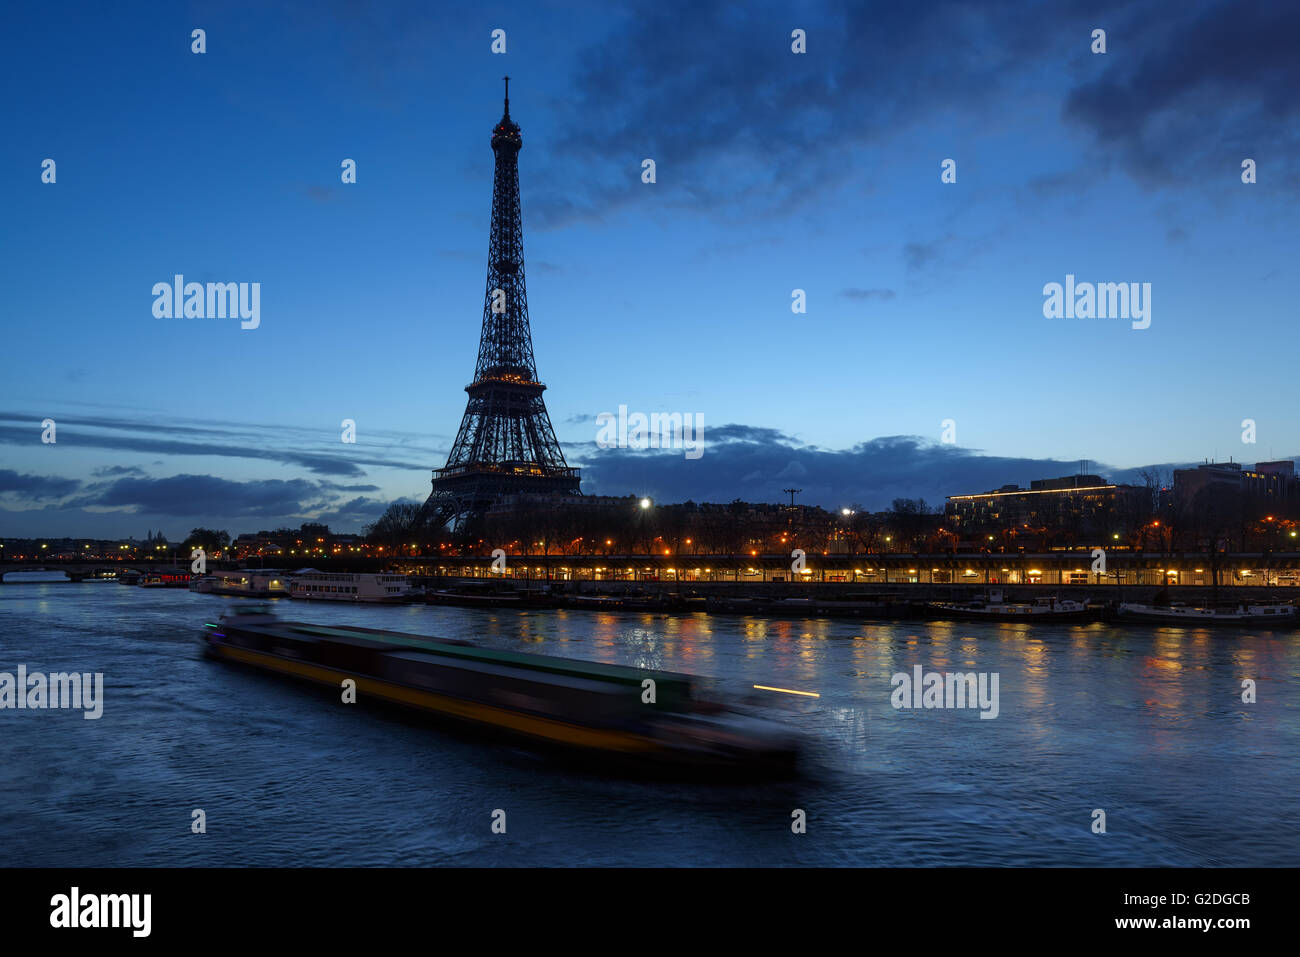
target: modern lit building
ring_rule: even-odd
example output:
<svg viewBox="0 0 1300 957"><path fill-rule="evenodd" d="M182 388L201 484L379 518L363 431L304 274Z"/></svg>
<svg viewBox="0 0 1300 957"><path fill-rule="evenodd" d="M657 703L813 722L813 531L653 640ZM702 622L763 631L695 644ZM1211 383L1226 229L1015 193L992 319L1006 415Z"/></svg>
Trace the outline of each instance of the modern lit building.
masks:
<svg viewBox="0 0 1300 957"><path fill-rule="evenodd" d="M1149 508L1149 492L1143 487L1110 483L1098 475L1086 474L1032 481L1028 489L1011 484L989 492L948 496L945 508L946 523L961 539L998 530L1020 528L1041 528L1096 537L1109 533L1111 528L1142 514L1144 507Z"/></svg>

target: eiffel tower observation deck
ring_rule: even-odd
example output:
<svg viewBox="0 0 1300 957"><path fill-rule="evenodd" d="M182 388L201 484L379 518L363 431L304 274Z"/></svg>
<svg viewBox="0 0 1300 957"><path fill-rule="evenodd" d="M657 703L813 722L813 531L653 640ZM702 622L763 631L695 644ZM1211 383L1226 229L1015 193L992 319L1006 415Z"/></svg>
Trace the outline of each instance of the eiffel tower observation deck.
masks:
<svg viewBox="0 0 1300 957"><path fill-rule="evenodd" d="M509 117L508 76L503 116L493 130L491 145L496 158L486 287L480 344L473 382L466 387L468 405L445 467L433 470L432 491L425 505L425 516L434 528L449 525L458 531L505 495L579 495L579 470L568 467L541 397L546 387L538 379L533 352L526 291L517 157L522 145L519 126Z"/></svg>

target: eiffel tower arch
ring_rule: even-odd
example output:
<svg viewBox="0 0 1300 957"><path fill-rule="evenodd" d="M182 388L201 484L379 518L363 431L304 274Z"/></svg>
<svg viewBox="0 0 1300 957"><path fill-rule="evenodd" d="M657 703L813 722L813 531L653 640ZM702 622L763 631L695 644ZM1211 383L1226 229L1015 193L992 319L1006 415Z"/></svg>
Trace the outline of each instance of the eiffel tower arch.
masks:
<svg viewBox="0 0 1300 957"><path fill-rule="evenodd" d="M444 467L433 470L432 490L424 508L424 519L434 528L449 526L459 531L505 495L574 495L579 494L579 469L568 467L542 399L546 386L538 380L533 353L526 292L517 157L522 144L519 126L510 119L507 76L504 112L491 137L495 167L486 288L479 350L473 381L465 389L468 394L466 411Z"/></svg>

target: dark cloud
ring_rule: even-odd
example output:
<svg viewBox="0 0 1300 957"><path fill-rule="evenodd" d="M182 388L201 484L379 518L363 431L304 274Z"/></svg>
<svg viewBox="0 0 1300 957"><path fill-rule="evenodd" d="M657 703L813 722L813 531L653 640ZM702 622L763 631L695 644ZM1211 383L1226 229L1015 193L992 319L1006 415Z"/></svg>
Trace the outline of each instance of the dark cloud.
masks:
<svg viewBox="0 0 1300 957"><path fill-rule="evenodd" d="M374 521L390 503L372 496L356 495L345 499L338 493L353 491L378 492L377 485L346 486L325 480L302 479L234 481L210 475L181 474L162 478L124 477L90 486L58 506L62 511L85 514L85 509L116 509L121 514L176 520L180 525L211 520L222 527L237 527L246 522L261 525L295 525L305 520L322 521L340 530L357 530Z"/></svg>
<svg viewBox="0 0 1300 957"><path fill-rule="evenodd" d="M1300 188L1299 134L1300 88L1300 6L1293 3L1224 2L1138 5L1124 19L1122 29L1108 31L1108 54L1094 57L1099 75L1069 92L1063 106L1063 117L1090 132L1097 145L1109 152L1118 151L1127 170L1139 179L1153 185L1174 186L1189 179L1212 180L1230 186L1239 182L1241 159L1251 157L1268 169L1268 180Z"/></svg>
<svg viewBox="0 0 1300 957"><path fill-rule="evenodd" d="M886 301L894 299L896 295L895 290L884 288L863 289L850 287L841 291L841 296L849 299L860 300L877 300Z"/></svg>
<svg viewBox="0 0 1300 957"><path fill-rule="evenodd" d="M729 501L735 499L775 502L788 499L782 489L793 484L803 489L797 500L836 509L854 503L870 509L885 509L895 497L922 498L940 506L947 495L985 491L1010 483L1028 484L1032 479L1074 474L1078 462L982 455L979 451L933 443L915 436L881 437L840 451L803 445L776 431L733 424L705 431L705 453L697 460L686 460L682 451L656 450L641 452L614 449L596 450L582 460L584 490L600 494L647 494L659 501Z"/></svg>
<svg viewBox="0 0 1300 957"><path fill-rule="evenodd" d="M1028 79L1046 72L1063 93L1069 84L1062 70L1069 50L1087 50L1089 28L1113 3L1030 5L1009 2L802 6L794 16L787 4L646 0L620 19L621 27L581 54L568 111L554 126L567 132L549 148L560 154L554 174L542 170L534 180L545 191L529 207L546 228L581 218L597 218L625 204L685 206L725 217L739 213L753 220L798 209L813 196L860 176L865 162L850 159L891 144L934 113L998 117ZM791 53L791 29L807 30L807 54ZM640 179L643 158L656 160L656 183L649 187Z"/></svg>
<svg viewBox="0 0 1300 957"><path fill-rule="evenodd" d="M731 445L747 444L762 445L789 445L796 444L797 440L776 429L764 427L730 423L715 427L710 427L707 433L709 441Z"/></svg>
<svg viewBox="0 0 1300 957"><path fill-rule="evenodd" d="M359 532L378 518L389 505L388 501L360 495L341 501L333 495L321 495L322 490L309 480L234 482L206 475L179 475L161 479L126 479L90 490L65 502L38 507L6 508L0 504L0 525L7 536L76 535L111 537L128 534L142 536L146 528L165 529L168 536L179 536L199 525L227 529L233 534L269 527L296 526L304 521L321 521L340 532Z"/></svg>
<svg viewBox="0 0 1300 957"><path fill-rule="evenodd" d="M949 235L940 239L929 242L910 242L905 244L903 248L904 261L908 271L919 271L938 260L943 246L953 238Z"/></svg>
<svg viewBox="0 0 1300 957"><path fill-rule="evenodd" d="M873 150L896 149L908 130L938 116L988 117L995 124L1017 106L1028 86L1059 99L1062 120L1088 131L1100 149L1068 169L1037 175L1025 185L1029 196L1079 189L1105 177L1113 161L1139 179L1182 188L1186 172L1233 178L1242 156L1260 159L1272 178L1296 185L1299 160L1300 5L1253 2L1070 2L1031 5L1020 2L818 5L791 12L786 4L649 0L635 6L611 34L580 54L573 92L552 124L560 133L534 177L530 214L541 229L604 216L624 206L684 207L753 222L798 210L819 194L859 178ZM1108 29L1108 53L1092 55L1090 33L1099 24ZM807 31L807 54L790 51L790 30L795 23ZM645 157L656 161L656 183L648 186L640 179Z"/></svg>
<svg viewBox="0 0 1300 957"><path fill-rule="evenodd" d="M1006 236L1008 229L1004 223L982 232L963 235L947 232L933 240L907 242L901 247L908 283L931 283L957 270L970 267L983 255L992 249Z"/></svg>
<svg viewBox="0 0 1300 957"><path fill-rule="evenodd" d="M0 494L11 493L28 500L49 500L62 498L76 491L81 486L79 481L53 476L44 476L17 472L10 469L0 469Z"/></svg>
<svg viewBox="0 0 1300 957"><path fill-rule="evenodd" d="M776 430L729 424L704 431L704 454L696 460L685 459L683 450L650 450L592 449L581 459L583 490L591 494L646 494L661 502L742 500L769 502L789 501L783 488L800 487L798 501L834 509L854 504L873 510L886 509L895 498L921 498L940 508L948 495L989 491L1010 483L1027 487L1032 480L1078 474L1079 461L990 455L913 436L885 436L837 450L809 446ZM1091 461L1086 469L1113 482L1143 484L1142 470L1158 470L1168 478L1175 468L1189 467L1189 463L1167 463L1119 469Z"/></svg>
<svg viewBox="0 0 1300 957"><path fill-rule="evenodd" d="M361 529L375 522L383 513L391 503L386 501L365 497L357 497L331 508L321 510L316 520L328 525L333 529Z"/></svg>
<svg viewBox="0 0 1300 957"><path fill-rule="evenodd" d="M327 481L321 481L317 484L323 489L328 489L333 491L350 492L374 492L379 491L379 486L368 484L362 484L342 485Z"/></svg>
<svg viewBox="0 0 1300 957"><path fill-rule="evenodd" d="M145 513L168 516L222 515L232 518L280 518L305 514L304 501L319 494L318 484L306 479L281 480L273 479L238 482L207 475L182 474L163 478L121 478L65 503L70 508L107 507L126 508Z"/></svg>
<svg viewBox="0 0 1300 957"><path fill-rule="evenodd" d="M339 432L331 429L310 430L262 424L160 422L152 418L116 418L105 416L59 417L59 446L98 448L121 452L157 453L168 455L212 456L269 461L294 466L315 474L345 477L364 477L366 467L424 470L438 453L431 449L427 459L417 460L397 456L368 444L344 445L338 441ZM30 416L0 411L0 444L30 445L38 433ZM403 451L417 451L413 446Z"/></svg>

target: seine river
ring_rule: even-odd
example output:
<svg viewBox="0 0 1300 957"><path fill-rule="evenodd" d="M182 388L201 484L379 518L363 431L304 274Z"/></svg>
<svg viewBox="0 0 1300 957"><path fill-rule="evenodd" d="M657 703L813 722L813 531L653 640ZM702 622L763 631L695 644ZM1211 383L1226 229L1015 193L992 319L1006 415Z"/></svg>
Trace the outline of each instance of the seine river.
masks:
<svg viewBox="0 0 1300 957"><path fill-rule="evenodd" d="M716 678L720 687L763 696L808 742L808 770L801 779L758 786L643 781L561 766L526 749L474 739L383 711L339 705L337 693L203 659L195 637L232 599L187 592L89 583L0 585L0 672L102 672L103 716L91 721L75 710L0 710L0 841L8 865L720 865L1295 866L1300 853L1300 633L1186 628L757 619L731 616L359 606L281 601L281 616L467 639L495 647L681 671ZM891 677L925 670L998 675L998 717L981 720L979 709L895 709ZM818 699L751 690L753 684L816 692ZM204 810L207 833L191 833L193 810ZM1254 680L1257 702L1242 703L1242 680ZM506 834L491 832L496 809L506 811ZM806 813L806 834L791 831L796 808ZM1096 810L1105 813L1105 833L1093 832Z"/></svg>

